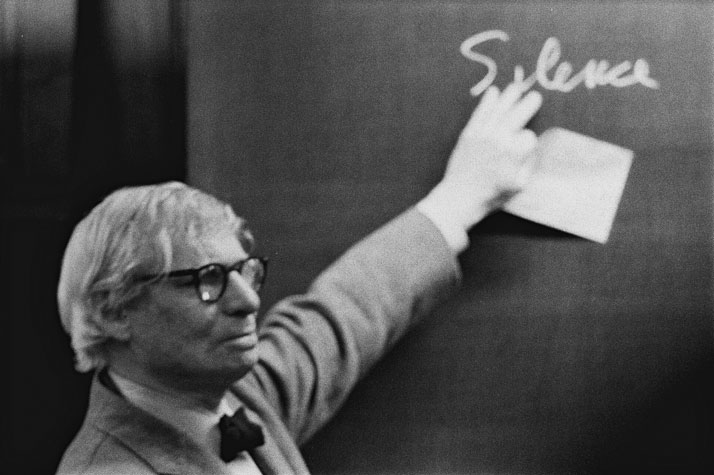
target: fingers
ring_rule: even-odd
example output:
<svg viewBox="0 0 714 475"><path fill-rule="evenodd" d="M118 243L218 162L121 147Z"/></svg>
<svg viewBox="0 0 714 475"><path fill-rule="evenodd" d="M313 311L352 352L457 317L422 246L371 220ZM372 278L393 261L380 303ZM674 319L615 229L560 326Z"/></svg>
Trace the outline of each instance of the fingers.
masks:
<svg viewBox="0 0 714 475"><path fill-rule="evenodd" d="M533 152L537 144L537 136L532 130L522 130L518 136L517 141L519 152L523 158L516 177L515 178L514 188L519 189L525 186L534 172L537 165L537 154Z"/></svg>
<svg viewBox="0 0 714 475"><path fill-rule="evenodd" d="M492 117L499 122L500 122L503 117L506 116L520 98L523 92L522 86L518 83L515 82L508 85L500 96L498 102L494 107L492 111Z"/></svg>
<svg viewBox="0 0 714 475"><path fill-rule="evenodd" d="M527 124L541 107L543 100L542 95L535 91L531 91L523 97L524 90L521 83L514 82L508 85L500 95L497 87L492 86L486 91L468 124L469 128L486 129L508 133L516 133Z"/></svg>
<svg viewBox="0 0 714 475"><path fill-rule="evenodd" d="M526 154L532 151L532 150L537 144L537 138L536 134L532 131L528 129L524 129L516 133L517 134L512 138L511 145L512 149L517 153L522 154Z"/></svg>
<svg viewBox="0 0 714 475"><path fill-rule="evenodd" d="M523 128L530 121L541 106L543 100L541 94L535 91L530 91L524 98L514 105L504 119L502 126L511 131L516 131Z"/></svg>
<svg viewBox="0 0 714 475"><path fill-rule="evenodd" d="M469 122L469 126L479 127L486 122L487 118L491 116L491 112L498 100L500 94L499 89L495 86L491 86L486 91L482 97Z"/></svg>

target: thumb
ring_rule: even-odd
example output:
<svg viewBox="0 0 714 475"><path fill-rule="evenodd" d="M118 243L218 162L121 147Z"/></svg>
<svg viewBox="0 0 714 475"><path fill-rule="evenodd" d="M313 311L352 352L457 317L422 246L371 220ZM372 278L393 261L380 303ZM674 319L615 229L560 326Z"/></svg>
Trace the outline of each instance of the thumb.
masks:
<svg viewBox="0 0 714 475"><path fill-rule="evenodd" d="M537 137L533 131L525 129L518 133L518 137L514 141L515 153L521 154L522 160L519 168L514 179L514 188L518 190L522 189L530 180L538 164L538 154L536 148L538 141Z"/></svg>

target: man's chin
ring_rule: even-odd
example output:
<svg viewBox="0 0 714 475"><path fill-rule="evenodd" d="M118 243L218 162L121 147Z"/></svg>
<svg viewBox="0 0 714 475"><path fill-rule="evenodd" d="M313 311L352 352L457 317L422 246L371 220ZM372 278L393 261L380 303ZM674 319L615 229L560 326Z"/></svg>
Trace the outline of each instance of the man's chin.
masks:
<svg viewBox="0 0 714 475"><path fill-rule="evenodd" d="M231 378L233 382L241 378L251 371L254 366L258 361L259 358L257 348L245 351L241 351L237 360L234 360L234 363L231 368Z"/></svg>

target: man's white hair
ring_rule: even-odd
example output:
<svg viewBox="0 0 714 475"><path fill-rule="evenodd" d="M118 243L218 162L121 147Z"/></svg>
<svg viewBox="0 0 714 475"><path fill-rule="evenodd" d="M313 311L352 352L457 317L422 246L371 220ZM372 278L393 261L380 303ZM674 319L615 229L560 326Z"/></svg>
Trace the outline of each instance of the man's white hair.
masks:
<svg viewBox="0 0 714 475"><path fill-rule="evenodd" d="M144 288L152 283L141 279L144 275L165 273L171 270L174 246L183 243L203 253L202 241L205 237L225 231L234 232L247 252L252 250L253 240L242 219L236 216L230 205L177 181L156 185L122 188L112 193L93 209L75 228L65 251L58 287L58 305L62 325L70 336L75 355L75 366L78 371L86 372L106 365L105 344L108 339L103 330L102 322L120 316L123 309L139 296Z"/></svg>

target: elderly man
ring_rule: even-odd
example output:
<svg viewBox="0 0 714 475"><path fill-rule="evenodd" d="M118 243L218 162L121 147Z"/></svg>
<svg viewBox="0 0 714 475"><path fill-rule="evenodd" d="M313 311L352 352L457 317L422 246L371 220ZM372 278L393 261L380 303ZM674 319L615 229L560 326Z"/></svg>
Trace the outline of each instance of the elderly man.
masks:
<svg viewBox="0 0 714 475"><path fill-rule="evenodd" d="M180 183L121 189L110 195L78 224L66 249L58 290L59 310L64 327L70 335L78 371L96 371L84 425L64 455L58 471L62 474L130 474L175 473L198 474L309 473L297 447L311 437L338 409L358 380L411 325L457 287L460 275L456 255L468 245L467 230L498 206L499 200L520 189L528 175L528 153L536 143L535 135L524 128L542 102L536 91L523 95L522 87L514 83L501 92L494 87L487 91L464 129L448 163L444 178L421 202L350 249L318 277L305 294L287 298L268 311L260 327L255 320L260 304L259 291L266 275L266 260L252 254L252 236L227 204Z"/></svg>

